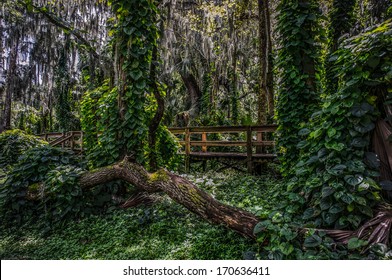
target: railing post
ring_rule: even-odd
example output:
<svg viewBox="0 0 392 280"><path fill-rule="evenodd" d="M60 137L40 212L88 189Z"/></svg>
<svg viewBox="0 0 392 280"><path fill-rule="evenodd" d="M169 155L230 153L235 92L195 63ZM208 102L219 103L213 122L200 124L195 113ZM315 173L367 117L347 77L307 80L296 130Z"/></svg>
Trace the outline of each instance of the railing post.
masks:
<svg viewBox="0 0 392 280"><path fill-rule="evenodd" d="M189 173L190 169L190 154L191 150L190 143L190 130L188 126L186 129L185 127L185 172L188 173Z"/></svg>
<svg viewBox="0 0 392 280"><path fill-rule="evenodd" d="M63 140L61 143L61 146L64 150L65 146L65 142ZM60 137L63 137L67 134L64 132L62 132L62 136Z"/></svg>
<svg viewBox="0 0 392 280"><path fill-rule="evenodd" d="M258 131L257 134L257 140L258 144L259 144L263 142L263 136L261 131ZM256 148L256 154L257 152L259 154L264 153L264 146L257 145Z"/></svg>
<svg viewBox="0 0 392 280"><path fill-rule="evenodd" d="M206 142L207 140L207 134L208 133L204 132L202 134L202 142ZM202 146L202 152L207 152L207 146Z"/></svg>
<svg viewBox="0 0 392 280"><path fill-rule="evenodd" d="M83 153L83 133L84 135L83 131L81 131L80 138L80 145L81 153Z"/></svg>
<svg viewBox="0 0 392 280"><path fill-rule="evenodd" d="M74 148L74 134L75 136L74 131L71 132L70 147L73 152Z"/></svg>
<svg viewBox="0 0 392 280"><path fill-rule="evenodd" d="M252 130L251 126L248 126L247 129L246 139L247 145L247 169L249 173L252 173L253 171L252 151Z"/></svg>

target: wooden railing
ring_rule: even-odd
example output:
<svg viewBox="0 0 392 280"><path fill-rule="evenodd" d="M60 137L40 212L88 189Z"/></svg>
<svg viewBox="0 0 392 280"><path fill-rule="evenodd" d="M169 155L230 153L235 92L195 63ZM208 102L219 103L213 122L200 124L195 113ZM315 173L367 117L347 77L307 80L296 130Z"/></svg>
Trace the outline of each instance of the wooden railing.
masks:
<svg viewBox="0 0 392 280"><path fill-rule="evenodd" d="M70 149L77 152L83 152L83 132L81 131L69 131L71 132L59 133L56 132L52 133L48 133L37 135L46 141L52 146L58 146L63 148Z"/></svg>
<svg viewBox="0 0 392 280"><path fill-rule="evenodd" d="M273 140L272 133L276 131L277 125L263 125L261 126L227 126L205 127L197 127L169 128L170 131L179 138L179 141L183 148L181 152L185 155L185 166L186 172L189 172L191 159L201 160L216 159L222 158L236 160L242 160L246 162L248 171L252 172L254 162L270 159L274 159L276 157L274 148L275 144ZM83 152L83 131L71 131L64 133L49 133L38 135L52 146L59 146L79 152ZM218 138L217 134L221 135Z"/></svg>
<svg viewBox="0 0 392 280"><path fill-rule="evenodd" d="M185 164L186 172L189 172L190 158L203 159L224 158L242 160L246 160L248 172L253 172L253 162L268 159L272 159L276 157L274 150L275 143L272 139L271 134L276 131L277 125L265 125L261 126L230 126L208 127L196 127L174 128L168 128L171 132L180 138L180 144L184 147L183 152L185 156ZM227 147L243 147L241 151L212 151L208 149L210 147L222 147L227 149ZM214 134L229 135L225 140L217 140L211 139Z"/></svg>

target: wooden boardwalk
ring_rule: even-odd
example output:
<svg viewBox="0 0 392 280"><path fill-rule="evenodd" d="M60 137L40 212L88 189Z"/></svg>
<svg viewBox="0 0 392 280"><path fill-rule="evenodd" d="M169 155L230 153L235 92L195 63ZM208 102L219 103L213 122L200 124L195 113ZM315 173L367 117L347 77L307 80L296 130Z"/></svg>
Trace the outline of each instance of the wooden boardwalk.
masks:
<svg viewBox="0 0 392 280"><path fill-rule="evenodd" d="M186 172L189 172L191 160L196 160L223 159L235 161L242 161L246 163L248 172L253 172L254 162L259 162L276 158L275 150L274 148L275 144L272 134L276 131L277 125L264 125L260 126L231 126L199 127L171 128L168 129L180 139L180 144L184 147L182 152L185 156L185 164Z"/></svg>
<svg viewBox="0 0 392 280"><path fill-rule="evenodd" d="M178 139L183 148L179 152L184 155L186 172L189 172L191 161L205 161L213 159L235 161L241 161L246 163L248 172L253 172L254 163L276 158L274 146L273 135L277 127L276 125L264 125L260 126L230 126L198 127L168 128ZM83 132L79 131L72 131L64 133L49 133L38 135L45 140L51 145L73 150L82 153L83 151Z"/></svg>

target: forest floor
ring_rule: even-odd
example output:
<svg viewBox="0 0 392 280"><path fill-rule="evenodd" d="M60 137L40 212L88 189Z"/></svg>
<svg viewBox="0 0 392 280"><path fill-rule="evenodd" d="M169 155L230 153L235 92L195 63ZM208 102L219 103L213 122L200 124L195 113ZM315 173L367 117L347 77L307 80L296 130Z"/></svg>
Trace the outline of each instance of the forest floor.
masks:
<svg viewBox="0 0 392 280"><path fill-rule="evenodd" d="M160 202L148 207L147 206L114 211L111 213L99 216L91 216L78 221L73 221L46 232L41 224L26 225L16 228L5 228L0 225L0 259L141 259L253 259L260 250L254 241L244 238L238 234L221 226L211 225L181 206L164 196ZM223 202L252 212L256 214L262 214L270 211L278 201L276 189L280 180L271 175L251 176L241 173L226 171L222 173L197 173L185 176L219 200Z"/></svg>

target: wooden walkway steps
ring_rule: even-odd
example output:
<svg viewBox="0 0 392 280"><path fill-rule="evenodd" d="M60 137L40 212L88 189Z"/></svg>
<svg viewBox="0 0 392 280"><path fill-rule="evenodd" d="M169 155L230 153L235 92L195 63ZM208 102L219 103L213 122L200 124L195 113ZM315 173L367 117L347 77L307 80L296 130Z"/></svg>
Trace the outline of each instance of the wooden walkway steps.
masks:
<svg viewBox="0 0 392 280"><path fill-rule="evenodd" d="M262 125L258 126L230 126L198 127L168 128L178 139L183 148L179 153L185 156L185 170L189 173L191 160L200 160L204 161L214 159L223 159L237 161L241 161L246 163L248 172L252 172L254 163L268 160L272 160L276 158L275 151L275 144L273 134L276 131L277 125ZM82 153L83 151L83 131L71 131L64 133L49 133L38 135L45 140L51 145L73 150Z"/></svg>
<svg viewBox="0 0 392 280"><path fill-rule="evenodd" d="M66 149L70 149L79 153L83 153L83 132L81 131L69 131L71 132L60 133L56 132L52 133L48 133L37 135L46 141L52 146L56 146L61 147Z"/></svg>

